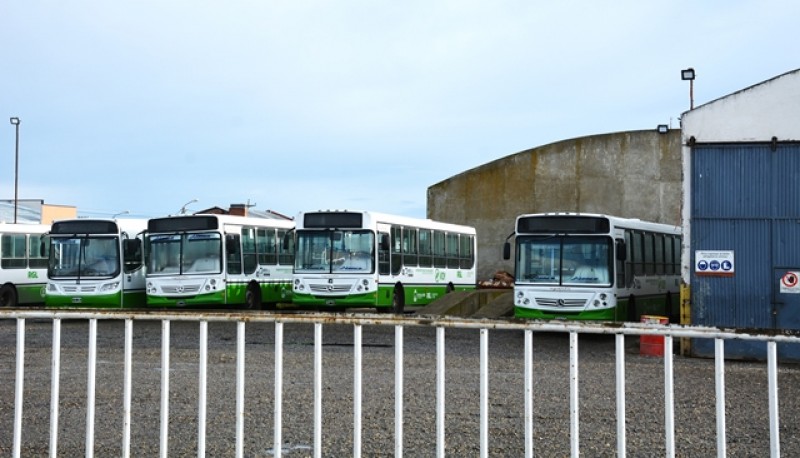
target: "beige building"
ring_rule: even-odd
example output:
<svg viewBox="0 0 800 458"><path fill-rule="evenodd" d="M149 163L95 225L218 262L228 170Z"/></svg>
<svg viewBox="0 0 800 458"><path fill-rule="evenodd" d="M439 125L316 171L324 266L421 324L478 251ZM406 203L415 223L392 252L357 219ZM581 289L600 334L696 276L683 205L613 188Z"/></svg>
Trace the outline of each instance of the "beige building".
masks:
<svg viewBox="0 0 800 458"><path fill-rule="evenodd" d="M676 129L661 134L655 130L622 132L571 139L534 148L504 157L459 174L429 187L427 193L427 218L476 227L478 236L478 280L490 279L498 269L513 272L513 262L502 260L502 245L514 229L515 217L525 213L558 212L602 213L677 225L681 225L681 154L680 131Z"/></svg>

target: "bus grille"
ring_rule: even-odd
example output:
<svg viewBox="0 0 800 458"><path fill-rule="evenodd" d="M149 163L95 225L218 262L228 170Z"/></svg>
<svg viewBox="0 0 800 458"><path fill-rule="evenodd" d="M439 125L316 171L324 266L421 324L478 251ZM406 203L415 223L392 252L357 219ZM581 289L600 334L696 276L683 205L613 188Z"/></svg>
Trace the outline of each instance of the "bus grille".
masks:
<svg viewBox="0 0 800 458"><path fill-rule="evenodd" d="M351 285L347 284L310 284L309 286L310 290L314 293L332 293L337 294L348 293L351 289Z"/></svg>
<svg viewBox="0 0 800 458"><path fill-rule="evenodd" d="M199 284L195 285L165 285L161 287L163 294L188 294L197 293L200 289L200 285Z"/></svg>
<svg viewBox="0 0 800 458"><path fill-rule="evenodd" d="M557 308L562 308L567 309L574 308L578 308L583 309L586 305L586 299L557 299L553 298L537 297L536 302L539 306Z"/></svg>
<svg viewBox="0 0 800 458"><path fill-rule="evenodd" d="M95 292L97 286L93 285L63 285L62 288L65 293L90 293Z"/></svg>

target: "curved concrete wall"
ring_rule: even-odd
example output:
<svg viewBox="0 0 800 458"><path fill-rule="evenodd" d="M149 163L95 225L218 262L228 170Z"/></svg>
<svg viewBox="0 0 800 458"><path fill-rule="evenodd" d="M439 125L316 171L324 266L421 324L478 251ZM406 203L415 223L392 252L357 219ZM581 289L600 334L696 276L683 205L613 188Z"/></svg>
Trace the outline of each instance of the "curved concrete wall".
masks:
<svg viewBox="0 0 800 458"><path fill-rule="evenodd" d="M474 168L429 187L427 193L427 216L432 219L475 226L478 233L478 280L490 279L497 270L513 271L513 263L502 259L502 246L507 236L513 232L515 219L518 214L548 212L574 212L603 213L671 224L680 225L681 185L681 155L680 130L675 129L661 135L654 130L614 133L566 140L517 153Z"/></svg>

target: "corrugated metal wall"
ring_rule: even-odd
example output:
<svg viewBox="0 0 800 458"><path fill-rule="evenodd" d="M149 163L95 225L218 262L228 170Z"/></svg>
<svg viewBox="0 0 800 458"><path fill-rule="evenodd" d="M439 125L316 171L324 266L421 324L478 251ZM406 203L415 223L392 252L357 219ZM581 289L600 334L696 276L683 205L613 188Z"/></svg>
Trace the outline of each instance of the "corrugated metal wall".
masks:
<svg viewBox="0 0 800 458"><path fill-rule="evenodd" d="M734 277L716 277L691 274L692 324L727 327L779 329L800 329L800 294L778 294L780 273L786 270L800 270L800 145L794 143L760 144L731 144L695 145L691 157L692 164L691 265L695 264L694 253L699 250L729 250L734 252L735 272ZM763 358L765 345L737 342L726 347L726 356L738 358ZM714 354L713 342L693 341L693 353L699 356L709 356ZM800 360L800 352L794 349L795 354L783 354L786 358Z"/></svg>

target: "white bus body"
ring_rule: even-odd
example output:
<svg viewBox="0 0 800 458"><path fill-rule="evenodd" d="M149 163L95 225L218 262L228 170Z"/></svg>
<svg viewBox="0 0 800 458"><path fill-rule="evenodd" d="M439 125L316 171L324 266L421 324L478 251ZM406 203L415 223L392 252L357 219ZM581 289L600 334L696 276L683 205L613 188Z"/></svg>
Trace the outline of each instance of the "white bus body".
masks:
<svg viewBox="0 0 800 458"><path fill-rule="evenodd" d="M145 304L142 234L146 228L146 219L85 219L55 220L50 231L50 260L48 268L48 281L45 303L49 307L142 308Z"/></svg>
<svg viewBox="0 0 800 458"><path fill-rule="evenodd" d="M514 300L515 316L521 318L638 321L641 315L660 315L675 320L678 315L681 240L679 227L675 226L598 214L561 213L519 215L515 227L516 244ZM504 246L504 258L510 258L510 243Z"/></svg>
<svg viewBox="0 0 800 458"><path fill-rule="evenodd" d="M0 223L0 307L15 307L23 305L43 304L45 299L44 293L47 280L47 252L48 248L46 234L50 230L50 225L14 223Z"/></svg>
<svg viewBox="0 0 800 458"><path fill-rule="evenodd" d="M207 307L235 305L255 309L263 307L274 308L279 302L291 302L291 274L293 259L293 247L291 233L295 223L290 220L207 214L152 218L148 226L146 255L147 259L147 305L157 307Z"/></svg>
<svg viewBox="0 0 800 458"><path fill-rule="evenodd" d="M293 279L293 303L302 307L327 308L372 307L401 313L406 305L424 305L450 291L475 289L476 283L476 233L475 228L429 220L362 211L319 211L300 213L296 218L296 253Z"/></svg>

